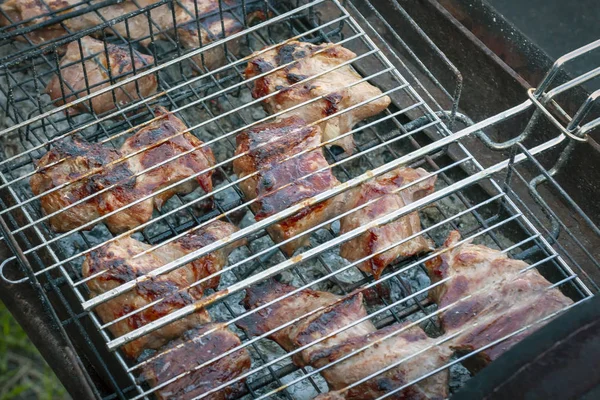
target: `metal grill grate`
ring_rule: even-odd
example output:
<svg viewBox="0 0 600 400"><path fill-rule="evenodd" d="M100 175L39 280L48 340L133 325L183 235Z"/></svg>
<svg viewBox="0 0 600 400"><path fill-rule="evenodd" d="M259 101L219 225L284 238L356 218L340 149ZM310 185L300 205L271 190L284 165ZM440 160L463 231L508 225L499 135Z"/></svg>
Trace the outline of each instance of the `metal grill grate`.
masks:
<svg viewBox="0 0 600 400"><path fill-rule="evenodd" d="M20 147L0 163L3 239L18 252L2 264L3 279L14 282L39 281L49 295L63 325L85 342L89 357L102 370L107 382L106 398L144 398L182 375L153 388L137 377L146 361L129 361L118 352L123 345L203 307L240 337L243 344L187 371L183 375L202 368L242 347L250 350L253 368L233 380L245 380L246 394L253 398L311 398L328 389L319 372L331 365L316 369L296 367L290 359L303 348L284 353L264 336L248 337L234 323L256 312L240 306L244 289L276 274L299 288L325 290L348 297L358 290L376 297L368 304L369 317L379 329L406 320L411 322L392 335L418 324L432 337L443 333L436 316L441 312L426 296L432 286L423 264L441 251L398 262L377 281L356 267L362 260L350 263L338 255L340 244L368 230L367 224L341 236L336 221L358 209L349 210L303 233L311 236L311 245L288 258L264 228L293 214L306 205L295 205L257 223L238 185L244 178L233 176L234 140L237 133L282 114L267 115L261 108L261 99L252 99L250 93L254 78L245 80L242 71L253 52L264 51L291 40L338 43L358 54L350 63L369 82L392 98L392 105L382 114L359 123L349 134L355 137L357 150L351 157L337 152L322 144L330 168L342 184L311 199L315 204L400 166L423 167L437 178L436 192L378 219L374 224L389 222L417 210L424 229L401 243L423 234L440 247L451 229L461 232L463 243L472 240L528 262L578 304L598 289L583 260L599 267L593 256L536 192L537 185L548 182L570 206L575 206L536 159L536 155L567 140L563 133L550 142L527 148L521 142L526 133L513 142L511 158L485 168L460 140L472 135L497 150L511 147L493 142L479 130L522 114L534 106L532 99L501 114L453 133L448 126L455 125L461 83L459 77L450 91L436 79L406 46L407 59L402 60L352 4L321 0L300 4L275 4L260 2L268 19L251 26L241 17L244 30L191 51L182 51L176 38L150 39L154 63L123 76L109 76L106 87L63 106L54 107L40 93L58 69L61 45L93 32L73 32L50 45L4 58L1 75L6 99L1 105L14 124L0 133L0 137ZM173 197L151 220L124 234L113 236L101 222L106 216L79 228L63 234L53 233L46 224L50 216L42 214L38 197L29 189L28 178L35 173L34 162L55 144L76 134L118 148L124 139L154 119L153 106L165 105L216 153L214 191ZM98 305L133 288L138 283L173 270L244 237L249 242L231 253L229 265L216 274L222 279L218 290L192 305L180 309L123 336L113 337L107 329L118 321L102 322L93 311ZM85 283L95 276L84 278L80 272L83 256L107 243L130 234L153 246L135 257L160 249L166 244L219 218L240 226L241 230L104 294L91 298ZM98 96L150 75L155 75L160 85L156 95L141 98L104 115L86 114L71 116L63 111ZM215 48L224 48L228 64L211 70L196 60ZM108 22L94 32L133 51L138 45L120 37L110 37ZM441 369L451 368L455 383L466 373L458 367L460 362L483 348L445 364ZM538 210L531 210L525 196L530 196L557 226L548 227ZM419 83L423 74L443 94L434 97ZM390 390L387 397L440 371L433 369L416 380ZM3 31L5 36L28 34L19 23ZM239 55L228 51L227 45L238 39L243 43ZM24 267L27 277L11 277L17 263ZM435 47L431 47L451 72L452 66ZM164 3L159 2L139 10L141 15ZM502 338L507 339L529 328L528 324ZM441 346L452 337L443 336L431 346ZM534 190L520 194L521 184L530 185ZM542 177L530 184L531 169ZM533 99L542 98L547 88L542 86ZM370 17L382 18L369 3ZM119 318L124 319L142 310L135 310ZM325 118L332 118L351 109L345 109ZM588 220L593 235L599 230ZM191 180L207 171L201 171L186 179ZM404 62L416 65L416 74ZM559 242L555 230L564 231ZM136 15L122 16L123 22Z"/></svg>

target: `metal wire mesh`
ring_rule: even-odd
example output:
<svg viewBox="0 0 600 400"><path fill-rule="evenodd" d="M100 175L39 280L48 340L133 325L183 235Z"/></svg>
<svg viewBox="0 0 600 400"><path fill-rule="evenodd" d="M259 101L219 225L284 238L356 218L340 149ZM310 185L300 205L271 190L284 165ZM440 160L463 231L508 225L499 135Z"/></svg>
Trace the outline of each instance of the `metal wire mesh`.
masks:
<svg viewBox="0 0 600 400"><path fill-rule="evenodd" d="M430 106L404 74L409 71L399 58L390 62L384 40L351 3L343 5L336 1L316 1L299 4L273 4L261 1L267 19L249 27L242 14L243 31L184 53L176 39L150 37L154 64L121 76L113 76L107 67L109 85L93 93L90 86L76 102L55 108L40 93L58 69L61 41L78 40L91 32L68 32L68 39L58 39L50 49L41 48L20 58L18 53L2 65L6 101L1 104L14 125L0 132L0 137L17 136L20 147L0 163L1 217L6 224L3 241L14 237L22 252L3 262L3 277L18 282L20 277L8 277L15 264L24 265L29 280L39 281L48 293L62 323L87 344L86 351L107 377L106 398L140 398L149 396L167 383L152 388L137 377L145 361L129 361L118 350L125 344L172 321L186 317L201 306L239 336L252 358L252 369L233 380L244 380L247 397L311 398L328 390L317 369L297 367L291 360L301 349L285 353L264 336L248 337L234 323L256 311L244 309L240 304L244 289L275 274L298 287L329 291L346 297L359 290L374 297L368 304L369 317L379 329L405 320L421 326L432 337L443 333L436 316L441 312L426 296L432 286L423 265L440 251L398 262L377 281L356 267L362 260L350 263L339 256L339 245L369 229L367 225L342 235L337 220L357 210L350 210L303 233L311 236L311 244L293 257L286 256L264 228L295 213L304 206L297 205L256 223L249 202L239 189L240 178L232 174L236 134L282 114L267 115L250 93L254 79L245 79L242 72L252 53L293 40L337 43L357 53L348 64L392 99L392 105L380 115L361 122L349 132L357 142L355 155L342 154L322 144L330 168L342 184L315 197L317 203L400 166L422 167L437 177L436 192L378 219L383 224L418 210L424 230L419 232L440 247L451 230L460 231L464 243L473 240L527 262L578 303L598 289L581 258L598 266L591 252L567 229L567 245L557 239L538 210L531 210L518 188L528 181L523 168L538 170L550 185L557 185L534 157L554 142L530 150L519 144L510 160L484 168L459 140L491 124L523 112L531 103L454 133L442 122L439 103ZM213 148L216 158L214 191L173 197L151 220L124 234L112 235L99 219L63 234L52 232L38 202L41 196L32 194L27 179L36 172L33 163L59 141L77 134L90 141L118 148L124 139L154 119L154 105L165 105L189 127L189 131ZM108 330L116 321L101 321L94 312L96 306L130 289L142 281L175 269L243 237L248 243L231 253L229 265L219 272L221 282L218 290L201 300L120 337L113 337ZM242 230L97 297L91 298L80 269L84 255L129 233L153 246L148 253L218 218L240 226ZM62 113L75 105L88 103L104 91L115 95L115 89L153 74L160 85L156 95L132 97L129 103L103 115ZM210 71L201 57L215 47L223 48L228 63ZM134 52L136 44L123 37L109 38L108 24L96 32ZM451 103L450 121L455 117L460 89L460 79L454 92L443 90ZM456 382L466 373L457 366L470 353L443 366L451 369ZM528 191L543 211L559 222L548 205L535 198L537 191ZM188 374L230 354L235 349L189 369ZM3 31L8 35L26 35L18 23ZM228 45L239 38L243 43L239 53L228 52ZM413 381L389 391L388 396L417 382ZM140 16L162 3L158 3L139 10ZM531 326L524 326L502 339L516 335ZM433 369L416 381L439 372ZM141 311L135 310L119 318L124 319ZM446 337L432 346L443 346ZM326 119L349 111L344 109ZM206 172L201 170L188 180Z"/></svg>

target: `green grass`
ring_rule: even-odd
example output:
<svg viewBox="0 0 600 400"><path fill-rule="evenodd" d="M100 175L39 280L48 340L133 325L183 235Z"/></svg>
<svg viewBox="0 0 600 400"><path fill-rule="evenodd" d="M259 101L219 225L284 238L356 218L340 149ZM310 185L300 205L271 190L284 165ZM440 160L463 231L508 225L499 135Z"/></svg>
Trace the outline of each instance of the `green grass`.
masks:
<svg viewBox="0 0 600 400"><path fill-rule="evenodd" d="M68 395L52 371L42 358L35 347L2 303L0 303L0 400L29 399L67 399Z"/></svg>

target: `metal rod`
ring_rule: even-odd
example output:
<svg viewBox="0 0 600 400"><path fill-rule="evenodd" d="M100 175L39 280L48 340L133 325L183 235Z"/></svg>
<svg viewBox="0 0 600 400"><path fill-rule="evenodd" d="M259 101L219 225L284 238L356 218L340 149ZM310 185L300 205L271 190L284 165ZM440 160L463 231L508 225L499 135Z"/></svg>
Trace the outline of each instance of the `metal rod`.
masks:
<svg viewBox="0 0 600 400"><path fill-rule="evenodd" d="M250 226L232 234L229 238L219 240L203 248L190 253L178 260L169 263L153 271L149 274L123 284L83 303L84 309L88 310L131 289L140 283L153 277L169 272L186 264L202 256L243 238L273 223L288 217L306 207L323 201L333 197L348 189L400 166L407 164L422 156L458 140L480 129L519 113L528 108L530 102L526 101L520 105L496 115L451 135L443 138L411 153L350 180L291 207L272 216L266 218Z"/></svg>
<svg viewBox="0 0 600 400"><path fill-rule="evenodd" d="M281 20L294 14L323 2L325 0L314 0L286 13L278 15L267 21L260 23L240 32L231 34L227 38L206 44L205 46L151 68L136 75L109 86L102 88L95 92L58 107L25 121L16 124L9 128L0 131L1 136L31 124L36 121L67 109L71 107L89 100L92 98L108 92L151 74L155 73L172 65L178 64L182 61L188 59L217 47L227 41L234 40L273 23Z"/></svg>

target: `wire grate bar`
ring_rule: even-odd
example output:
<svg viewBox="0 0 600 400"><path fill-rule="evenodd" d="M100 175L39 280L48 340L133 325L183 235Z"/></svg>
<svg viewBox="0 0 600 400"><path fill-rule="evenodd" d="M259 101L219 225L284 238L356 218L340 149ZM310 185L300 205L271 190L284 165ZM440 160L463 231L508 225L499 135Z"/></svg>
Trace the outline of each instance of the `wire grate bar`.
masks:
<svg viewBox="0 0 600 400"><path fill-rule="evenodd" d="M272 2L266 1L219 2L209 16L215 20L214 33L205 25L200 3L182 11L191 18L190 29L198 35L199 48L185 48L173 0L149 2L130 1L138 10L108 21L101 9L114 1L68 4L61 14L48 13L39 27L62 26L68 34L40 46L31 42L34 18L0 29L0 37L22 37L30 46L10 56L0 56L0 77L6 99L0 105L12 123L0 133L2 145L15 138L22 144L0 161L0 216L8 222L6 230L24 249L0 264L0 277L9 282L39 282L57 313L60 325L93 346L90 352L109 377L106 398L151 399L169 386L242 350L251 358L251 366L195 396L203 399L235 384L244 398L311 398L327 390L326 371L411 328L421 327L432 342L341 388L341 395L436 348L443 348L477 321L450 335L444 331L441 313L475 295L471 294L442 307L426 294L452 281L452 276L433 283L425 262L473 240L528 265L519 274L535 270L548 279L548 289L558 289L575 302L564 311L592 296L599 289L583 260L600 269L592 249L572 231L536 188L545 182L580 215L582 211L552 178L568 154L547 172L536 158L565 143L570 154L574 139L564 132L547 142L530 147L522 144L537 118L546 112L569 122L566 131L591 129L598 121L584 121L596 98L594 93L572 119L553 98L598 75L598 69L551 87L563 63L598 47L597 43L563 57L527 101L475 124L457 111L463 76L396 0L389 4L450 77L450 86L440 82L412 43L394 31L377 3L328 0ZM249 152L237 153L236 134L326 100L329 94L306 98L289 108L267 112L261 105L288 90L282 87L254 98L254 85L275 73L294 69L295 63L326 52L328 46L248 78L244 70L250 61L296 40L342 46L356 55L289 84L296 89L349 67L360 75L356 81L339 83L335 91L351 91L366 82L380 89L380 94L314 120L310 127L345 118L387 96L392 104L379 115L360 121L340 135L283 158L285 163L318 149L328 164L299 178L305 179L327 171L341 183L261 220L254 211L259 198L247 199L240 186L257 176L258 170L240 178L234 174L233 163ZM196 136L202 143L132 174L137 179L205 147L213 150L216 162L68 232L53 232L50 220L116 188L121 182L111 184L52 213L44 213L40 200L49 194L74 187L108 166L122 164L183 134ZM335 304L362 293L366 315L292 350L274 349L271 336L325 310L325 305L254 337L235 324L308 288L337 295ZM165 107L186 126L170 136L34 196L27 180L67 161L66 157L38 169L35 164L52 146L77 135L86 141L119 151L122 141L161 118L154 113L155 106ZM108 272L103 269L84 277L80 263L92 252L128 236L148 246L129 254L134 261L165 251L167 245L218 220L237 225L240 230L93 297L88 284ZM153 385L142 372L153 362L191 343L184 340L172 348L157 348L138 359L128 358L124 345L180 320L203 308L216 325L199 335L199 341L224 328L240 338L236 345ZM166 294L111 318L101 318L97 307L244 238L221 269L174 288L178 297L216 278L220 285L165 315L116 335L116 327L166 303ZM298 214L302 210L340 195L355 193L355 189L399 167L424 168L425 175L342 210L286 240L277 240L268 228ZM305 350L369 320L376 329L391 329L375 341L360 345L326 365L299 367L295 359ZM209 192L175 193L150 219L127 231L113 235L102 222L109 217L211 172L214 188ZM344 259L339 247L364 233L417 214L421 229L353 261ZM342 220L381 201L388 195L398 196L429 180L435 181L435 191L348 231L342 230ZM394 261L377 280L360 265L420 237L434 250ZM252 309L241 304L244 290L277 275L295 289ZM441 366L428 368L418 377L390 389L384 397L391 396L498 343L545 323L554 313ZM81 67L83 84L78 88L58 73L62 96L76 99L56 107L40 93L62 67ZM532 109L535 115L524 131L505 143L493 142L482 130L515 118L528 118ZM114 60L109 60L108 43L121 45L132 59L138 51L154 59L128 72L114 70ZM510 158L484 165L485 156L469 152L471 139L485 144L489 150L510 149ZM101 23L97 28L74 32L67 30L67 19L93 11ZM126 102L104 113L95 114L92 101L103 95L118 104L117 91L130 86ZM106 43L99 55L85 55L81 38L90 35ZM81 60L61 61L60 46L77 41ZM106 80L100 83L90 80L90 67L99 57L107 58L106 65L98 65ZM346 138L355 139L355 153L338 152L334 142ZM155 77L158 90L143 97L140 78ZM10 280L8 268L18 263L29 265L26 276ZM156 19L156 9L167 4L173 5L164 16L175 29L168 29ZM148 37L131 40L135 22L145 20ZM300 238L311 240L289 256L283 247ZM458 231L463 238L448 248L440 248L451 231ZM207 60L213 51L222 52L220 66L208 68ZM226 34L226 17L228 13L241 30ZM262 15L255 24L248 11L258 6ZM582 221L597 235L596 226L582 216ZM464 129L452 128L456 120L466 124ZM68 112L78 106L79 116Z"/></svg>
<svg viewBox="0 0 600 400"><path fill-rule="evenodd" d="M251 310L244 314L244 315L237 318L238 320L246 317L267 307L280 301L284 298L289 297L303 290L308 288L319 281L316 281L312 283L296 289L285 295L268 302L261 306ZM369 318L373 315L370 315L342 328L327 336L293 351L281 357L281 359L272 360L271 363L273 364L300 351L326 339L361 322L367 318ZM273 333L292 325L302 319L321 311L325 307L320 307L289 322L281 325L266 333L257 337L253 340L261 339L268 336ZM381 278L383 280L388 280L397 275L411 268L418 266L419 262L416 262L408 266L389 275L387 275ZM415 293L398 301L398 304L413 298L426 291L425 289L424 291ZM201 365L200 365L195 368L200 369L222 357L221 355ZM381 283L382 282L373 282L360 289L364 291ZM445 251L439 251L422 260L423 262L443 253ZM132 370L136 369L153 359L149 359L135 366ZM471 238L460 241L457 245L468 242ZM359 262L365 260L360 260L348 266L348 268L358 264ZM485 234L488 231L483 231L474 236L475 237ZM447 281L445 280L433 285L434 287ZM182 374L181 376L176 376L173 380L186 376ZM228 322L228 324L236 322L232 320ZM396 243L388 247L390 248L396 245ZM255 371L251 371L247 373L249 375ZM343 298L338 301L335 303L343 301ZM192 372L190 371L185 373L186 375ZM502 225L504 223L500 223L497 227ZM324 276L322 280L327 279ZM235 351L237 349L233 349L231 352ZM228 382L229 385L232 382ZM153 357L158 357L158 355Z"/></svg>

